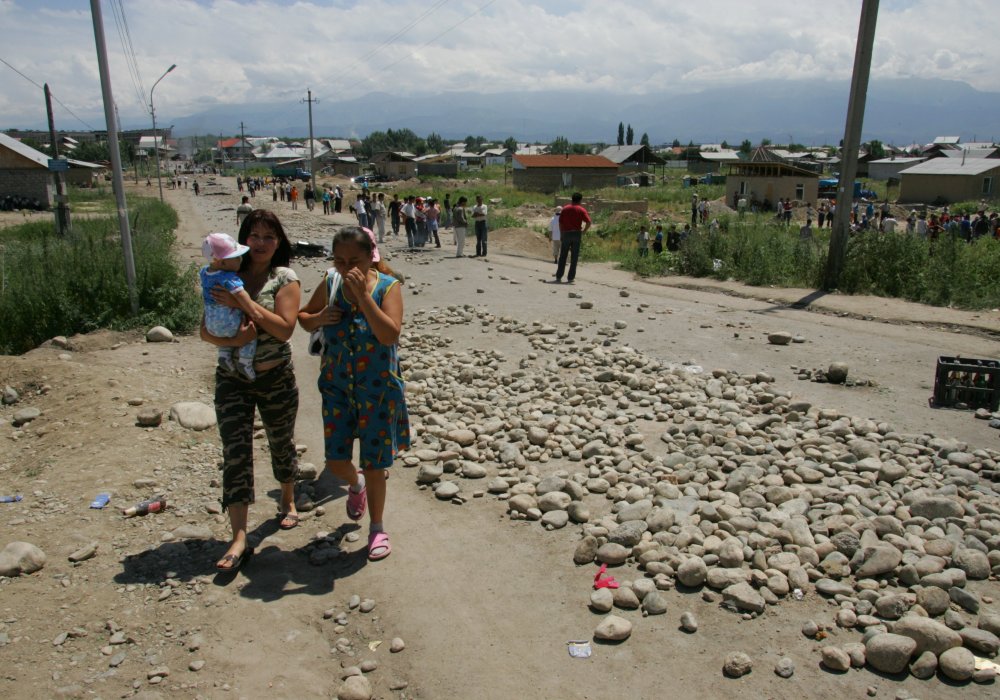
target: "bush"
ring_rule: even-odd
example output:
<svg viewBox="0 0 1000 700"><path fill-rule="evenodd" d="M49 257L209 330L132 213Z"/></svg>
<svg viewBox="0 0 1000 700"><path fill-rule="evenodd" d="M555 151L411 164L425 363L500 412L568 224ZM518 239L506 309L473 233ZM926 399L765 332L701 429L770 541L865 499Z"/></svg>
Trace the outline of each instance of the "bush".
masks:
<svg viewBox="0 0 1000 700"><path fill-rule="evenodd" d="M91 331L101 328L123 329L160 324L179 331L192 329L200 320L201 307L195 267L181 270L172 257L177 216L173 209L155 200L143 199L131 201L132 237L140 310L138 316L132 316L116 219L75 219L73 235L63 238L56 235L52 224L39 222L0 231L0 241L4 247L0 289L0 354L24 353L50 337Z"/></svg>

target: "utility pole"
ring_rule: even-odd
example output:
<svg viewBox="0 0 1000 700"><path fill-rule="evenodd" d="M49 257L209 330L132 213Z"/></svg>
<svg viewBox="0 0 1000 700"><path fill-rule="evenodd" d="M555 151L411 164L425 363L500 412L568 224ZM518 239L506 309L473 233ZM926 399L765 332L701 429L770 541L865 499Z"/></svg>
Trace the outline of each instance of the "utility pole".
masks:
<svg viewBox="0 0 1000 700"><path fill-rule="evenodd" d="M114 105L101 8L101 0L90 0L99 68L108 137L108 143L112 167L113 188L116 196L118 221L122 243L130 304L133 315L137 315L139 310L138 296L136 286L136 275L125 195L117 128L114 116Z"/></svg>
<svg viewBox="0 0 1000 700"><path fill-rule="evenodd" d="M824 283L824 290L831 291L837 289L846 257L850 230L850 212L853 204L854 182L857 171L857 164L866 100L879 0L862 0L861 14L841 159L838 193Z"/></svg>
<svg viewBox="0 0 1000 700"><path fill-rule="evenodd" d="M308 103L309 128L310 152L310 162L309 162L311 178L311 188L315 194L316 189L316 179L314 161L313 125L312 114L312 104L320 102L311 98L311 90L307 89L307 99L300 101Z"/></svg>
<svg viewBox="0 0 1000 700"><path fill-rule="evenodd" d="M70 212L67 201L66 183L61 171L53 171L56 185L56 202L55 219L57 233L61 236L67 236L71 231ZM50 149L53 159L58 160L59 156L50 91L49 87L46 82L43 88L45 97L50 139Z"/></svg>
<svg viewBox="0 0 1000 700"><path fill-rule="evenodd" d="M241 120L240 128L241 126L241 144L240 149L242 158L243 166L243 176L244 182L246 179L246 144L244 126L244 124Z"/></svg>

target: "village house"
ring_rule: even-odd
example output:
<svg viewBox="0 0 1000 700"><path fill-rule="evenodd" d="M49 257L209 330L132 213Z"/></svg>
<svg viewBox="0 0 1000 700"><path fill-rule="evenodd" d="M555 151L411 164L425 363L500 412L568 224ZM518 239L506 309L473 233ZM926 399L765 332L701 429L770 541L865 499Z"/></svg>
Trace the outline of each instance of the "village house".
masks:
<svg viewBox="0 0 1000 700"><path fill-rule="evenodd" d="M875 160L869 162L869 166L868 177L873 180L881 181L894 180L899 180L901 171L913 166L926 160L926 158L921 156L894 156Z"/></svg>
<svg viewBox="0 0 1000 700"><path fill-rule="evenodd" d="M730 164L726 186L726 203L732 203L745 196L752 202L771 207L781 198L786 198L801 202L814 202L818 199L819 177L816 172L788 163L764 147L758 147L752 154L749 160Z"/></svg>
<svg viewBox="0 0 1000 700"><path fill-rule="evenodd" d="M719 144L704 144L696 151L689 149L687 156L687 170L693 173L703 174L724 172L726 165L740 161L739 151L724 148Z"/></svg>
<svg viewBox="0 0 1000 700"><path fill-rule="evenodd" d="M500 165L505 165L510 161L513 154L509 149L502 147L484 150L480 155L482 166Z"/></svg>
<svg viewBox="0 0 1000 700"><path fill-rule="evenodd" d="M902 170L899 201L909 203L936 203L943 204L967 201L992 200L997 199L1000 176L1000 159L988 158L961 159L953 158L934 158Z"/></svg>
<svg viewBox="0 0 1000 700"><path fill-rule="evenodd" d="M229 160L241 160L253 158L253 146L248 139L237 138L224 139L217 142L217 149L225 153L225 158Z"/></svg>
<svg viewBox="0 0 1000 700"><path fill-rule="evenodd" d="M656 166L665 166L665 159L653 152L648 146L641 144L637 145L609 146L598 154L618 164L620 173L639 172L652 172Z"/></svg>
<svg viewBox="0 0 1000 700"><path fill-rule="evenodd" d="M515 155L512 160L514 186L522 189L554 192L564 189L597 189L615 186L618 169L618 164L602 156L596 155Z"/></svg>
<svg viewBox="0 0 1000 700"><path fill-rule="evenodd" d="M385 151L374 154L369 161L379 175L395 179L408 179L416 176L418 167L415 155L407 152Z"/></svg>
<svg viewBox="0 0 1000 700"><path fill-rule="evenodd" d="M0 132L0 198L11 196L22 197L38 201L41 206L47 208L52 206L55 188L52 174L48 168L49 156ZM67 184L82 186L91 186L96 175L105 168L101 165L72 159L68 159L70 169L64 175Z"/></svg>

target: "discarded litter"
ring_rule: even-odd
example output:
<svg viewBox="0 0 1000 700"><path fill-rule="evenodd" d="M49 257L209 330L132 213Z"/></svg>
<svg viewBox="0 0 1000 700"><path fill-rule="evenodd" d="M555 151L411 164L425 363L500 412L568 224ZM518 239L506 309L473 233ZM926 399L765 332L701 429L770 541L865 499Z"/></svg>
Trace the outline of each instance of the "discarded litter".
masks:
<svg viewBox="0 0 1000 700"><path fill-rule="evenodd" d="M371 651L375 651L382 643L381 639L376 641L373 641L368 644L368 646Z"/></svg>
<svg viewBox="0 0 1000 700"><path fill-rule="evenodd" d="M99 493L90 504L90 509L102 509L107 506L109 502L111 497L109 493Z"/></svg>
<svg viewBox="0 0 1000 700"><path fill-rule="evenodd" d="M18 502L22 501L23 497L21 494L16 494L14 495L0 496L0 503L11 503Z"/></svg>
<svg viewBox="0 0 1000 700"><path fill-rule="evenodd" d="M589 658L592 653L592 648L589 641L567 641L567 647L569 655L574 658Z"/></svg>
<svg viewBox="0 0 1000 700"><path fill-rule="evenodd" d="M157 496L152 499L146 500L123 510L123 517L144 516L150 513L155 513L163 511L167 505L165 496Z"/></svg>
<svg viewBox="0 0 1000 700"><path fill-rule="evenodd" d="M797 588L793 590L792 596L796 600L801 600L805 597L802 589Z"/></svg>
<svg viewBox="0 0 1000 700"><path fill-rule="evenodd" d="M608 588L609 589L615 589L619 588L619 584L613 576L606 576L604 575L607 570L607 564L602 564L594 578L594 589Z"/></svg>
<svg viewBox="0 0 1000 700"><path fill-rule="evenodd" d="M685 367L685 371L692 374L700 374L704 373L704 367L697 365L691 365Z"/></svg>

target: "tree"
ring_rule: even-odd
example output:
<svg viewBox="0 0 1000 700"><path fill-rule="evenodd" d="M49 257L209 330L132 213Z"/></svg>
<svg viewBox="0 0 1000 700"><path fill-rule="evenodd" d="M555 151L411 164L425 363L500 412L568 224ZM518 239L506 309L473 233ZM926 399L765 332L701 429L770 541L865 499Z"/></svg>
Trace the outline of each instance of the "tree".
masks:
<svg viewBox="0 0 1000 700"><path fill-rule="evenodd" d="M681 146L681 144L679 140L675 138L672 142L672 144L671 144L673 148L677 148Z"/></svg>
<svg viewBox="0 0 1000 700"><path fill-rule="evenodd" d="M726 149L726 150L730 149L730 147L727 141L725 140L724 139L720 145L722 149Z"/></svg>
<svg viewBox="0 0 1000 700"><path fill-rule="evenodd" d="M773 143L772 142L771 140L767 138L763 138L761 141L761 146L769 146Z"/></svg>
<svg viewBox="0 0 1000 700"><path fill-rule="evenodd" d="M470 152L479 152L486 140L484 136L474 136L470 135L465 138L466 145Z"/></svg>
<svg viewBox="0 0 1000 700"><path fill-rule="evenodd" d="M573 143L571 147L571 151L573 154L586 155L591 153L591 148L589 144L583 143Z"/></svg>
<svg viewBox="0 0 1000 700"><path fill-rule="evenodd" d="M550 153L555 154L568 154L571 150L571 145L568 139L562 136L558 136L550 143L549 148Z"/></svg>
<svg viewBox="0 0 1000 700"><path fill-rule="evenodd" d="M641 137L640 142L641 145L649 147L650 145L649 136L648 138L648 133L644 132Z"/></svg>
<svg viewBox="0 0 1000 700"><path fill-rule="evenodd" d="M617 145L621 146L625 144L625 130L624 123L620 121L618 128Z"/></svg>
<svg viewBox="0 0 1000 700"><path fill-rule="evenodd" d="M634 140L634 132L630 123L627 127L626 136L626 145L632 145Z"/></svg>
<svg viewBox="0 0 1000 700"><path fill-rule="evenodd" d="M880 159L885 157L885 150L881 141L874 139L870 141L868 149L869 154L875 159Z"/></svg>
<svg viewBox="0 0 1000 700"><path fill-rule="evenodd" d="M425 139L428 150L434 153L442 153L445 149L444 139L438 134L432 131Z"/></svg>
<svg viewBox="0 0 1000 700"><path fill-rule="evenodd" d="M505 148L511 151L512 153L517 151L518 143L516 139L512 135L505 140L503 144Z"/></svg>
<svg viewBox="0 0 1000 700"><path fill-rule="evenodd" d="M749 139L744 139L741 143L739 150L742 153L747 154L751 153L753 148L752 143Z"/></svg>

